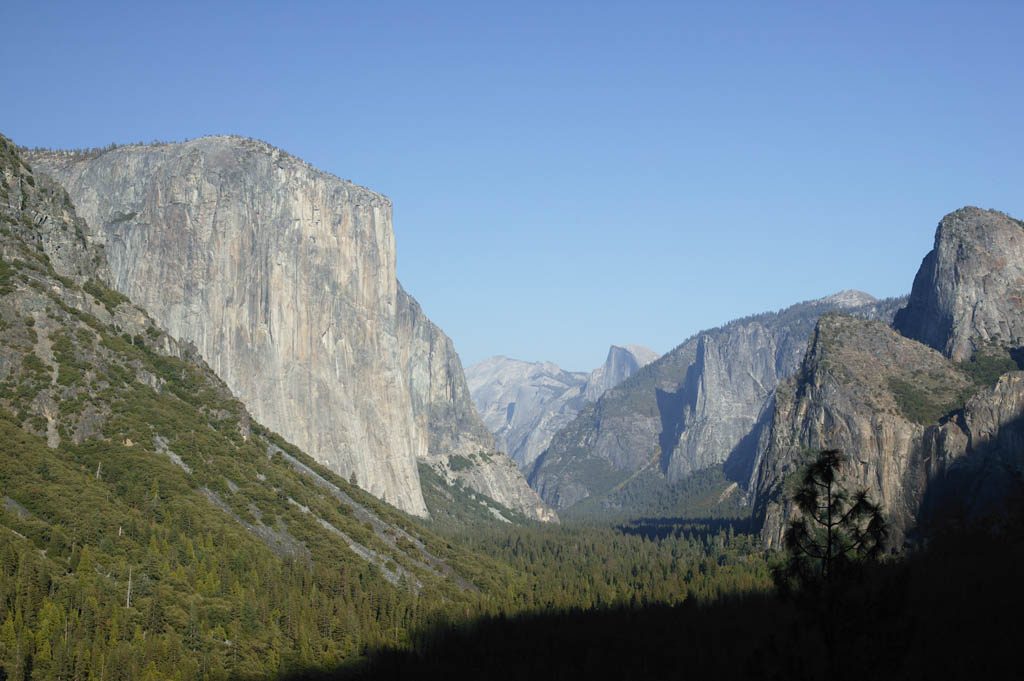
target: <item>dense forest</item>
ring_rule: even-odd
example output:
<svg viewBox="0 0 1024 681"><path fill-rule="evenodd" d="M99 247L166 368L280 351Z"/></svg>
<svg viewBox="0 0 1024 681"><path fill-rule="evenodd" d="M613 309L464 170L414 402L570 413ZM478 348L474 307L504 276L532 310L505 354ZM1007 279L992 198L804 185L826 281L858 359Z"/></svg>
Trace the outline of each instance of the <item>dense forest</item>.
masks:
<svg viewBox="0 0 1024 681"><path fill-rule="evenodd" d="M716 523L650 524L636 523L619 527L512 525L493 521L450 532L445 540L425 529L417 534L459 574L471 577L460 590L457 581L414 586L412 578L390 583L382 569L352 554L325 546L309 557L280 559L219 508L179 496L173 482L161 475L175 469L151 455L125 455L119 465L98 466L94 447L85 446L58 456L2 418L4 501L0 547L0 657L10 679L267 677L282 673L340 666L384 650L412 652L427 650L439 633L485 617L509 617L530 613L562 613L712 602L723 595L764 591L772 584L767 562L755 549L753 538ZM296 537L302 511L275 508ZM32 499L31 510L12 499Z"/></svg>

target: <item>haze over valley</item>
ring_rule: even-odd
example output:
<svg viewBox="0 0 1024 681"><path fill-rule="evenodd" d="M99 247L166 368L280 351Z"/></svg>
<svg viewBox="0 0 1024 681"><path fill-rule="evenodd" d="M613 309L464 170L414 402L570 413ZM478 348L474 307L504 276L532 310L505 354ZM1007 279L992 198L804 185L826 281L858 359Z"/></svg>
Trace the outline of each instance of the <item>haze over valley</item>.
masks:
<svg viewBox="0 0 1024 681"><path fill-rule="evenodd" d="M1016 666L1017 640L1000 616L1020 605L1016 568L1024 552L1024 213L1019 112L1024 85L1014 30L1024 18L1016 4L842 7L617 5L430 6L58 7L45 3L11 8L0 115L0 679L597 678L998 678Z"/></svg>

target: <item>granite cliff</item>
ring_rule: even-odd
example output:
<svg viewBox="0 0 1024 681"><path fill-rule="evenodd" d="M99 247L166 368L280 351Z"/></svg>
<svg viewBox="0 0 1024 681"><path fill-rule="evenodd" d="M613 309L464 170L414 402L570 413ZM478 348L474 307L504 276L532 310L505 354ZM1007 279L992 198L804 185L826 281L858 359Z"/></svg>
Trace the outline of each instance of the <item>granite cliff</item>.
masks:
<svg viewBox="0 0 1024 681"><path fill-rule="evenodd" d="M941 520L1001 522L1000 510L1008 499L1021 494L1024 464L1024 372L1017 371L1021 330L1022 298L1018 295L1024 263L1020 245L1024 226L1001 213L965 208L946 216L939 224L934 249L924 259L907 306L896 314L894 325L903 335L883 325L841 316L821 317L798 375L777 388L772 419L762 435L749 487L756 515L763 519L762 538L767 546L778 547L793 511L786 482L821 448L841 448L847 456L841 476L849 488L864 489L883 507L893 529L891 540L895 547Z"/></svg>
<svg viewBox="0 0 1024 681"><path fill-rule="evenodd" d="M554 436L549 448L537 461L528 479L544 500L558 509L568 508L589 497L653 480L675 484L697 471L721 465L730 480L746 482L753 463L759 433L771 412L771 394L778 382L796 372L818 316L839 309L873 319L890 319L902 300L878 301L864 293L846 290L833 296L796 305L777 312L752 316L697 334L603 395ZM608 502L621 511L621 501Z"/></svg>
<svg viewBox="0 0 1024 681"><path fill-rule="evenodd" d="M484 422L519 467L526 472L547 447L554 433L571 421L587 402L595 400L609 388L624 380L658 357L657 353L641 345L611 345L605 363L590 373L565 371L552 362L526 362L501 356L489 358L467 368L466 376L474 402Z"/></svg>
<svg viewBox="0 0 1024 681"><path fill-rule="evenodd" d="M391 202L385 197L332 176L262 142L235 137L209 137L178 144L118 147L101 153L33 152L28 158L35 167L55 177L67 189L86 222L85 237L105 246L112 286L143 307L174 336L190 342L258 420L293 441L329 468L412 514L427 515L417 468L418 460L441 466L455 451L494 450L482 426L475 424L459 361L448 341L397 283ZM483 493L534 518L551 514L499 455L477 464L490 470L460 476Z"/></svg>
<svg viewBox="0 0 1024 681"><path fill-rule="evenodd" d="M916 276L908 304L896 317L894 325L903 335L921 341L957 361L969 360L978 349L989 343L1015 347L1024 346L1024 224L998 211L966 207L944 217L937 227L934 249L926 255Z"/></svg>
<svg viewBox="0 0 1024 681"><path fill-rule="evenodd" d="M171 338L146 312L101 281L110 274L101 245L93 243L67 192L21 160L16 147L0 134L0 553L3 557L2 602L12 605L18 593L17 618L6 614L0 653L0 678L85 678L101 667L126 678L272 678L281 675L280 655L306 659L307 666L337 664L337 650L348 649L356 657L364 643L416 627L409 613L420 612L422 626L437 620L435 607L475 610L498 584L487 558L445 541L418 522L345 481L254 420L189 343ZM301 607L312 622L344 622L344 626L277 628L282 613ZM221 623L231 611L248 623L226 635ZM135 631L130 643L116 632Z"/></svg>
<svg viewBox="0 0 1024 681"><path fill-rule="evenodd" d="M424 315L418 303L399 286L398 295L399 337L406 339L403 365L408 376L413 411L417 427L428 436L427 454L420 457L420 462L427 465L449 485L461 484L535 520L557 521L557 515L540 501L511 459L499 451L494 439L475 410L461 363L450 339Z"/></svg>

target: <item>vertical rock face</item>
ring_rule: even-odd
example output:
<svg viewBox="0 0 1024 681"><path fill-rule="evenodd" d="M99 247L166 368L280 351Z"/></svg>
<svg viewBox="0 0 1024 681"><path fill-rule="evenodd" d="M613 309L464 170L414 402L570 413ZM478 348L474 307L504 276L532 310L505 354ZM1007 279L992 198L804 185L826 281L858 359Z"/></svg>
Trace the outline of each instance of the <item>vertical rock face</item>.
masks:
<svg viewBox="0 0 1024 681"><path fill-rule="evenodd" d="M841 480L848 489L864 489L882 506L892 529L890 540L897 547L920 526L950 512L951 503L959 517L983 517L1006 500L1024 468L1021 446L1024 433L1024 372L1011 372L965 401L965 396L979 389L960 366L934 350L902 336L883 324L839 316L821 317L799 375L778 387L772 423L764 434L750 487L756 514L763 518L762 539L767 547L782 547L784 532L795 511L786 483L823 448L842 449L847 458L841 470Z"/></svg>
<svg viewBox="0 0 1024 681"><path fill-rule="evenodd" d="M841 449L848 458L843 470L843 481L852 488L867 488L875 501L881 503L899 539L912 526L924 492L924 480L945 462L925 457L924 438L927 427L931 438L938 438L938 418L954 409L971 382L957 367L935 350L903 337L884 324L831 314L820 319L798 376L778 387L772 423L764 434L751 485L754 505L765 518L763 532L767 546L782 546L782 534L793 510L784 481L812 458L816 451L827 448ZM915 411L915 405L926 402L933 407L930 414ZM951 429L941 435L959 441L959 433Z"/></svg>
<svg viewBox="0 0 1024 681"><path fill-rule="evenodd" d="M761 425L767 420L772 390L780 380L795 373L819 314L839 309L870 318L890 319L902 300L879 301L861 292L845 291L828 298L802 303L778 312L752 316L696 335L605 394L553 437L551 444L530 473L530 482L547 502L561 509L625 484L641 472L651 471L673 483L701 469L724 463L731 478L744 480L749 476Z"/></svg>
<svg viewBox="0 0 1024 681"><path fill-rule="evenodd" d="M469 367L466 374L473 398L484 422L520 468L526 471L548 445L554 433L569 423L588 401L595 400L608 389L629 377L658 357L657 353L641 345L616 346L612 345L604 364L590 373L568 372L549 362L530 363L503 357L493 357Z"/></svg>
<svg viewBox="0 0 1024 681"><path fill-rule="evenodd" d="M1007 499L1021 491L1024 457L1024 373L1016 371L1007 351L1021 346L1024 329L1024 225L999 212L965 208L945 216L938 226L934 249L924 258L907 305L895 315L894 326L903 336L881 325L838 317L822 317L798 376L778 388L772 421L761 437L750 488L756 511L764 519L763 538L767 546L779 546L794 511L785 482L821 448L842 448L849 458L841 474L848 487L867 489L885 510L893 527L893 543L951 513L955 518L1002 522L1000 510Z"/></svg>
<svg viewBox="0 0 1024 681"><path fill-rule="evenodd" d="M174 336L192 341L213 369L247 405L255 417L346 477L355 476L360 486L413 514L426 515L416 464L449 437L431 434L431 418L445 370L461 374L457 359L432 360L424 367L422 348L438 330L408 313L415 303L401 291L395 275L395 246L388 198L340 180L262 142L232 137L210 137L180 144L122 147L97 155L36 152L30 162L57 178L68 190L90 227L90 236L106 246L113 286L147 309ZM465 398L455 411L464 422L471 407ZM465 396L450 393L454 405Z"/></svg>
<svg viewBox="0 0 1024 681"><path fill-rule="evenodd" d="M916 277L907 307L899 312L894 323L896 328L907 337L921 341L957 361L969 359L981 344L992 341L1014 347L1024 346L1024 224L1000 212L966 207L944 217L938 226L933 250L925 257Z"/></svg>
<svg viewBox="0 0 1024 681"><path fill-rule="evenodd" d="M494 439L475 411L461 363L450 339L424 315L418 303L399 286L398 297L399 336L407 340L403 357L417 428L428 434L427 456L420 459L433 467L449 483L459 482L535 520L557 521L557 517L527 485L524 477L508 457L498 452ZM470 466L453 464L453 459L460 462L471 462Z"/></svg>

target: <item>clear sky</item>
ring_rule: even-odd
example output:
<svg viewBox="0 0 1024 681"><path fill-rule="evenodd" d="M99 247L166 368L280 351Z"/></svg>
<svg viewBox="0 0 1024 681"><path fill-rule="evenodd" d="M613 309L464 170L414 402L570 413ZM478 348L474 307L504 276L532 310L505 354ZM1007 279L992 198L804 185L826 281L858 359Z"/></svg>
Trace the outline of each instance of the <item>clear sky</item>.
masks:
<svg viewBox="0 0 1024 681"><path fill-rule="evenodd" d="M0 54L0 132L27 146L86 147L227 133L261 138L340 176L390 196L394 204L399 277L433 320L452 337L465 365L497 353L587 371L602 363L609 344L642 343L664 353L701 328L853 287L881 297L906 293L942 215L969 203L1024 218L1024 2L515 2L147 3L31 1L6 4Z"/></svg>

